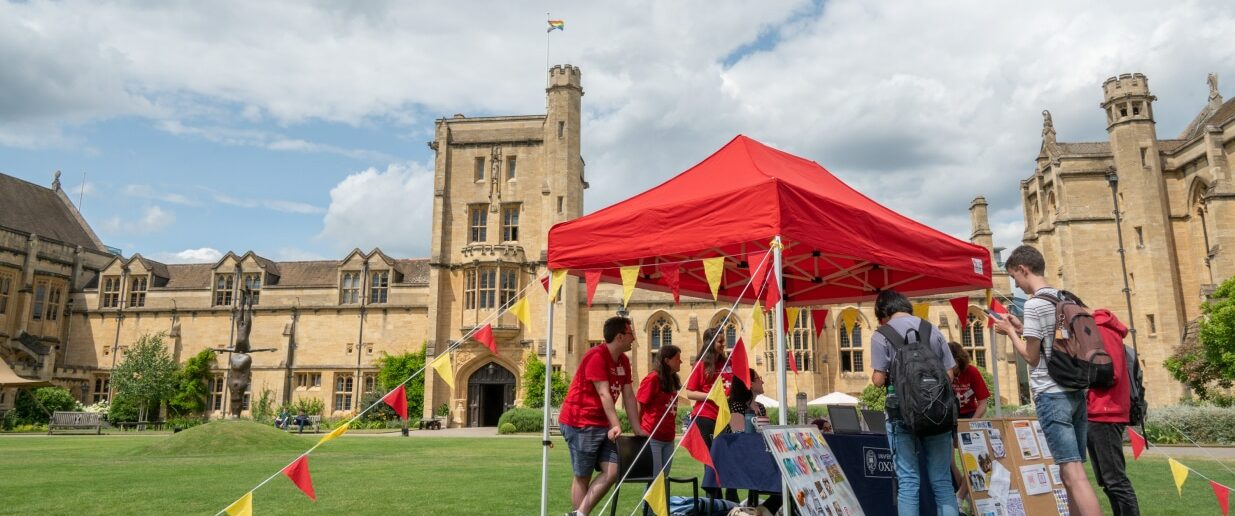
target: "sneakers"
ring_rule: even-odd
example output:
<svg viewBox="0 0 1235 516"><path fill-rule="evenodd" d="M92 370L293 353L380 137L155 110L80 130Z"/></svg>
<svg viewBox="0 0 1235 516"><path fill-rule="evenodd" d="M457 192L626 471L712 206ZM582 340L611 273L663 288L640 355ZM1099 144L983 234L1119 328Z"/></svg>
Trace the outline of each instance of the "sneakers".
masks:
<svg viewBox="0 0 1235 516"><path fill-rule="evenodd" d="M585 516L584 514L576 510L572 510L572 511L565 513L565 516Z"/></svg>

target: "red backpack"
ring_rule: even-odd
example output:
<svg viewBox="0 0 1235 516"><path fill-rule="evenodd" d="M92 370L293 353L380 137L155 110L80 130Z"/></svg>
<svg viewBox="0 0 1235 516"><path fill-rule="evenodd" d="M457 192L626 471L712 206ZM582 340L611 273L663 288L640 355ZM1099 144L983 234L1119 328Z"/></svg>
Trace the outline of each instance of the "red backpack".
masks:
<svg viewBox="0 0 1235 516"><path fill-rule="evenodd" d="M1116 380L1112 357L1105 351L1101 334L1090 312L1071 299L1042 294L1034 296L1052 303L1055 309L1055 336L1047 366L1048 375L1061 387L1072 389L1103 388L1112 386Z"/></svg>

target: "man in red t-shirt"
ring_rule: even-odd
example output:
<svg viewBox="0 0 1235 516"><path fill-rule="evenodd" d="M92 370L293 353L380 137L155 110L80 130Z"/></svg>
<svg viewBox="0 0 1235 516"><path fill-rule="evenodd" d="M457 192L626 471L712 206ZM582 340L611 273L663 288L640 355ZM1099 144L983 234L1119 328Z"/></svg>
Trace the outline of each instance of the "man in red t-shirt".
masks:
<svg viewBox="0 0 1235 516"><path fill-rule="evenodd" d="M562 433L570 451L574 479L571 486L572 514L588 514L617 478L619 460L615 441L622 431L615 407L616 399L621 395L627 414L634 419L638 414L636 400L633 390L630 363L625 353L630 350L635 339L630 320L623 317L612 317L605 322L603 329L605 343L589 349L582 358L562 406L559 420ZM637 435L648 435L636 424L633 429ZM592 478L593 470L599 470L601 475Z"/></svg>

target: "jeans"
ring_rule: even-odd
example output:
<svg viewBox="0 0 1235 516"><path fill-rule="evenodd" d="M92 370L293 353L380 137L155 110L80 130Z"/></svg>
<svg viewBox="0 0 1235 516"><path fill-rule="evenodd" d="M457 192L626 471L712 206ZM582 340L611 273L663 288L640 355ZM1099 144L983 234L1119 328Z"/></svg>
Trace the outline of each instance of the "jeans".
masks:
<svg viewBox="0 0 1235 516"><path fill-rule="evenodd" d="M952 432L944 432L933 436L923 437L915 436L900 422L890 420L886 423L897 479L897 507L899 516L917 516L919 512L919 501L922 472L919 471L919 451L925 455L927 466L926 474L935 498L937 515L942 516L957 516L959 511L952 480L951 471L953 456Z"/></svg>
<svg viewBox="0 0 1235 516"><path fill-rule="evenodd" d="M1123 447L1123 440L1125 425L1120 423L1111 423L1089 422L1087 446L1096 479L1108 497L1114 516L1139 516L1139 507L1136 495L1132 485L1126 474Z"/></svg>
<svg viewBox="0 0 1235 516"><path fill-rule="evenodd" d="M666 477L668 477L671 466L670 457L675 448L675 444L674 440L664 441L649 438L648 445L651 450L653 461L653 477L663 469Z"/></svg>
<svg viewBox="0 0 1235 516"><path fill-rule="evenodd" d="M1086 389L1056 393L1039 393L1034 398L1035 409L1044 435L1055 463L1060 464L1085 461L1084 451L1086 447L1086 433L1088 427Z"/></svg>

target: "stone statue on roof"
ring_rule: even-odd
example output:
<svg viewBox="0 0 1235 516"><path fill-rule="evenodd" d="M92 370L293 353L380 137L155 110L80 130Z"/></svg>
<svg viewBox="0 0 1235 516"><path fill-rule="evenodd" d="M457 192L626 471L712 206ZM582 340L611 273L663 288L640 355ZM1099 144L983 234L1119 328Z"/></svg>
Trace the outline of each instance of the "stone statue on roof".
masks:
<svg viewBox="0 0 1235 516"><path fill-rule="evenodd" d="M1043 116L1043 128L1042 133L1044 141L1055 143L1055 130L1054 130L1052 117L1049 110L1043 110L1042 114Z"/></svg>
<svg viewBox="0 0 1235 516"><path fill-rule="evenodd" d="M1207 82L1209 89L1209 100L1212 101L1216 99L1220 101L1221 99L1221 95L1218 88L1218 78L1216 74L1210 73L1207 78Z"/></svg>

